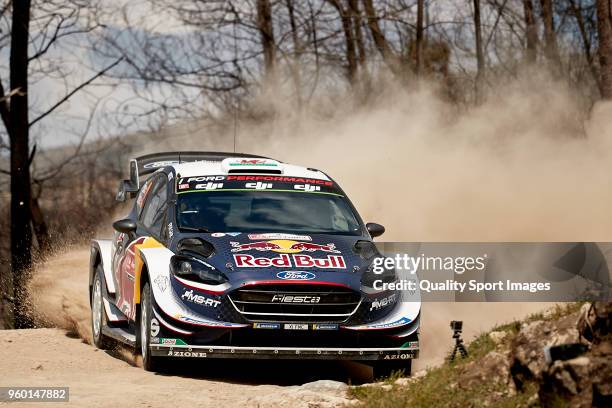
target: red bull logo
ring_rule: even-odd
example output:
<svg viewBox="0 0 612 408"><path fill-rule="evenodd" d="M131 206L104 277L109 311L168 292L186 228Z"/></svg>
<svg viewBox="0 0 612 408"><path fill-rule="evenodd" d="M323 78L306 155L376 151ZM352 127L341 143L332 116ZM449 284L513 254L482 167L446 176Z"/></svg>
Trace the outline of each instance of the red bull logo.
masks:
<svg viewBox="0 0 612 408"><path fill-rule="evenodd" d="M239 252L255 250L260 251L271 251L279 253L289 253L312 252L319 251L329 253L340 253L340 251L335 248L335 244L331 243L325 244L320 244L309 242L301 242L290 240L279 239L279 240L262 241L254 242L248 242L243 244L236 242L231 242L232 252Z"/></svg>
<svg viewBox="0 0 612 408"><path fill-rule="evenodd" d="M346 269L346 264L344 258L340 255L328 255L324 258L315 258L310 255L302 254L282 254L277 257L270 258L262 257L258 257L248 254L238 254L233 255L236 267L241 268L249 267L254 268L281 267L279 268L307 268L330 269Z"/></svg>

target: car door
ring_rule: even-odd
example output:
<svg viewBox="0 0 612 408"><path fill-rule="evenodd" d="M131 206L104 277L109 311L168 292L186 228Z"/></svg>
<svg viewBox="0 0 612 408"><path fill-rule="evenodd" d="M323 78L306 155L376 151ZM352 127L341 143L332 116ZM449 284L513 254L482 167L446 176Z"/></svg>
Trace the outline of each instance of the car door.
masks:
<svg viewBox="0 0 612 408"><path fill-rule="evenodd" d="M117 245L122 248L122 254L117 254L117 268L118 292L117 305L123 313L130 317L134 315L134 308L133 301L134 297L135 271L135 246L144 242L147 237L152 236L150 229L154 227L154 222L157 220L156 215L160 209L166 206L167 196L166 176L164 174L155 176L144 184L142 189L146 189L143 196L139 194L136 205L137 223L137 227L136 234L132 237L123 237L128 241Z"/></svg>

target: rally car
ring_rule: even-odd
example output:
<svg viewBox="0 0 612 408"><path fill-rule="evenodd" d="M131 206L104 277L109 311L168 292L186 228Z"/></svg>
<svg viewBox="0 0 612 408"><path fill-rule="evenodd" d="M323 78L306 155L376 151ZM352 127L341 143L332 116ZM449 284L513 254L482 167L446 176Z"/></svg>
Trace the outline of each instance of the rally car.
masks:
<svg viewBox="0 0 612 408"><path fill-rule="evenodd" d="M347 359L371 363L378 378L398 369L410 374L411 360L417 357L420 301L404 298L402 293L376 290L374 280L392 282L398 279L393 269L380 274L372 273L372 259L381 255L371 239L384 233L384 227L374 223L365 224L341 188L324 172L253 155L212 152L172 152L147 155L130 161L130 178L121 182L117 197L119 201L134 200L129 214L112 225L116 231L113 240L92 240L89 283L93 341L98 348L106 348L118 340L141 353L145 370L156 370L163 358L236 358Z"/></svg>

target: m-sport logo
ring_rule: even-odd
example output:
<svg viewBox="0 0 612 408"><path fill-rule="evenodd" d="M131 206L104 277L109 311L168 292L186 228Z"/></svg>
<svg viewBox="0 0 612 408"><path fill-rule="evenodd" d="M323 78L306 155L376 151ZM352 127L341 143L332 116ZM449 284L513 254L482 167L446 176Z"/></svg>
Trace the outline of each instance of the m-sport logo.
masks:
<svg viewBox="0 0 612 408"><path fill-rule="evenodd" d="M283 271L285 272L280 272L275 275L280 279L287 280L299 280L297 281L311 280L316 278L316 275L314 273L303 271Z"/></svg>

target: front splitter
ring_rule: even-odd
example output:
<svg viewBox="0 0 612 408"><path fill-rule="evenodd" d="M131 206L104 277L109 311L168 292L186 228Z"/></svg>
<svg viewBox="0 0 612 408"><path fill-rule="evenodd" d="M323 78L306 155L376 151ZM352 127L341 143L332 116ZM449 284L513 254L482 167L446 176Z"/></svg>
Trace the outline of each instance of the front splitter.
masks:
<svg viewBox="0 0 612 408"><path fill-rule="evenodd" d="M180 358L227 358L250 359L305 359L338 360L405 360L418 358L419 351L418 347L402 348L308 348L286 347L244 347L222 346L203 346L159 344L151 344L150 349L152 356Z"/></svg>

